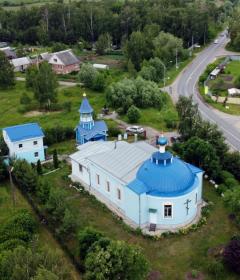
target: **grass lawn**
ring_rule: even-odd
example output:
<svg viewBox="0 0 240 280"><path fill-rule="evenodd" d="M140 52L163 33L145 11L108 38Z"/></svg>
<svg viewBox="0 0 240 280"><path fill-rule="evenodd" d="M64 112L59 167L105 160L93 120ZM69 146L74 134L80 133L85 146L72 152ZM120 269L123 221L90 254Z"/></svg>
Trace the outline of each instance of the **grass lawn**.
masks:
<svg viewBox="0 0 240 280"><path fill-rule="evenodd" d="M225 70L226 73L230 72L229 73L234 76L234 78L238 77L240 74L240 61L231 61L227 66Z"/></svg>
<svg viewBox="0 0 240 280"><path fill-rule="evenodd" d="M31 207L25 199L17 189L16 192L16 209L14 209L12 202L10 188L9 184L7 182L5 183L1 183L0 186L0 223L5 223L3 222L10 218L17 209L28 209L32 211ZM74 280L76 280L80 279L80 277L74 266L72 264L68 258L64 253L58 244L46 228L44 227L39 223L39 239L40 245L46 246L44 245L46 245L51 249L60 251L68 265L68 267L70 270Z"/></svg>
<svg viewBox="0 0 240 280"><path fill-rule="evenodd" d="M39 122L43 128L53 127L58 125L65 126L69 126L74 128L77 124L79 120L79 115L78 110L80 106L82 99L83 92L86 92L89 100L96 113L100 113L101 109L105 103L105 97L103 93L98 93L81 88L77 86L70 88L63 88L59 89L58 100L60 104L71 101L72 107L71 112L67 112L63 111L38 114L36 116L35 112L25 114L20 112L21 107L20 100L22 93L27 92L28 95L32 97L33 93L25 89L25 82L17 82L16 87L12 89L8 90L0 90L0 98L1 102L0 109L0 127L2 128L7 126L19 124L29 122Z"/></svg>
<svg viewBox="0 0 240 280"><path fill-rule="evenodd" d="M164 107L160 110L153 108L141 109L141 117L139 121L139 124L152 127L159 130L166 131L171 130L173 129L168 129L166 126L166 119L172 119L176 121L178 120L178 115L175 108L173 103L169 95L166 95L167 101L167 102ZM128 120L127 116L123 116L122 119L127 122L128 122Z"/></svg>
<svg viewBox="0 0 240 280"><path fill-rule="evenodd" d="M236 227L228 218L228 214L221 198L216 193L213 187L206 182L204 184L204 198L215 203L212 209L206 225L202 227L195 232L186 235L164 238L157 241L148 239L130 232L124 225L115 218L113 214L100 203L91 196L82 193L78 193L73 189L68 188L69 183L62 178L70 174L70 168L66 166L55 173L46 176L52 185L61 188L64 186L76 214L80 225L79 229L83 228L86 226L91 226L103 232L109 237L114 239L123 240L129 243L138 245L142 248L144 253L149 261L153 270L159 270L162 275L162 279L185 279L185 274L193 269L196 269L203 272L207 279L215 279L207 273L207 266L209 262L208 250L226 243L237 231ZM226 272L223 279L236 280L239 278ZM76 241L72 240L69 245L72 250L76 252Z"/></svg>

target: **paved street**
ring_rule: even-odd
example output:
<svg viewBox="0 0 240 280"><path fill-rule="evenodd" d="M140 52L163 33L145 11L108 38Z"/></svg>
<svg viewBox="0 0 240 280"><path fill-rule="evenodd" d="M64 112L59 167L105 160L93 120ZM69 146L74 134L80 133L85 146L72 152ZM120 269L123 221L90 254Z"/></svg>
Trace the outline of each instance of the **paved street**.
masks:
<svg viewBox="0 0 240 280"><path fill-rule="evenodd" d="M208 104L204 103L197 89L197 85L199 77L204 71L207 65L214 61L217 57L232 54L224 49L227 42L227 37L219 37L219 44L212 44L201 52L192 62L191 64L186 67L172 85L172 97L175 103L180 95L188 96L193 95L194 102L198 103L200 111L204 119L206 119L213 123L217 124L224 134L230 147L235 150L240 150L240 116L234 116L224 113L212 108ZM169 91L169 88L166 89Z"/></svg>

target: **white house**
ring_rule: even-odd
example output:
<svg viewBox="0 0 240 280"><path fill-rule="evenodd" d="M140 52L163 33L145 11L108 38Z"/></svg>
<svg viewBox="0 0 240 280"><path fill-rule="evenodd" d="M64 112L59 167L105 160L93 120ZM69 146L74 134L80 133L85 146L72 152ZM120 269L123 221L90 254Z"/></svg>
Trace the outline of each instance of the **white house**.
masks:
<svg viewBox="0 0 240 280"><path fill-rule="evenodd" d="M27 57L21 57L23 58L19 58L13 59L11 61L12 66L13 65L15 73L16 72L21 72L26 70L31 64L31 60Z"/></svg>
<svg viewBox="0 0 240 280"><path fill-rule="evenodd" d="M38 160L43 161L45 160L45 155L43 143L44 134L40 126L36 123L28 123L26 124L13 126L4 128L3 131L3 136L4 140L8 147L9 151L9 157L12 158L24 159L31 163L36 163Z"/></svg>
<svg viewBox="0 0 240 280"><path fill-rule="evenodd" d="M166 138L162 137L158 140L159 150L152 146L144 142L138 142L130 144L124 141L114 142L106 142L102 141L94 142L88 142L78 147L79 151L70 156L72 165L72 172L70 176L73 181L80 182L88 191L94 195L116 214L123 218L126 223L135 228L150 229L171 230L183 227L192 223L199 215L202 203L202 179L203 171L198 168L183 161L164 150L167 143Z"/></svg>

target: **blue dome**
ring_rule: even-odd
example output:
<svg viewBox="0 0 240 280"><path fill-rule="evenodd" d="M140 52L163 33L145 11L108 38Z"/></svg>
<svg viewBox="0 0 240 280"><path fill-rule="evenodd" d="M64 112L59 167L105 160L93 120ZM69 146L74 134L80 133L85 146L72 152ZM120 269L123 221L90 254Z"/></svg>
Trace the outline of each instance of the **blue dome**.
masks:
<svg viewBox="0 0 240 280"><path fill-rule="evenodd" d="M84 97L81 104L79 111L81 114L92 113L93 111L93 110L90 104L89 103L88 99L84 96Z"/></svg>
<svg viewBox="0 0 240 280"><path fill-rule="evenodd" d="M189 192L194 186L195 179L195 175L187 164L178 158L172 157L171 162L166 162L166 166L162 163L157 165L154 161L154 157L156 157L156 154L153 154L152 160L150 159L144 162L137 172L136 179L143 183L148 191L147 192L148 194L156 196L169 196L167 197L182 195ZM169 152L166 156L168 158L169 156Z"/></svg>
<svg viewBox="0 0 240 280"><path fill-rule="evenodd" d="M157 143L158 145L162 145L163 146L167 145L168 141L166 137L162 136L158 138Z"/></svg>

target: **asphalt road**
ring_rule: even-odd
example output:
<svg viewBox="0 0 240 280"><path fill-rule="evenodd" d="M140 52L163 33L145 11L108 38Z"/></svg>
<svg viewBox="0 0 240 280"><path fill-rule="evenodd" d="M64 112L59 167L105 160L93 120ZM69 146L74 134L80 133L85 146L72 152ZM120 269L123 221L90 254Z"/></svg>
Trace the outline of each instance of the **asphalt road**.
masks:
<svg viewBox="0 0 240 280"><path fill-rule="evenodd" d="M198 104L200 112L203 118L217 124L222 131L225 137L227 142L233 150L240 150L240 116L233 116L219 111L211 107L203 101L198 91L197 86L198 81L200 76L204 71L207 65L214 61L218 56L227 55L228 53L224 48L227 42L226 36L217 38L219 39L218 44L212 44L201 52L192 62L191 64L186 67L175 81L171 86L172 87L171 94L174 101L176 101L180 95L187 96L193 95L194 102Z"/></svg>

